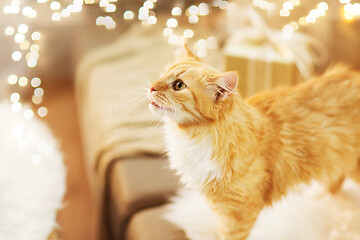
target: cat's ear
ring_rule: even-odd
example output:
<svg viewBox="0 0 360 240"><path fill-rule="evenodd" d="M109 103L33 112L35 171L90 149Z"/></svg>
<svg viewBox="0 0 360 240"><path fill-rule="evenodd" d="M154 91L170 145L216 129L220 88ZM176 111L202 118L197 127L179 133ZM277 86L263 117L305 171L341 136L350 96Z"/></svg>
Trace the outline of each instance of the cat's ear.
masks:
<svg viewBox="0 0 360 240"><path fill-rule="evenodd" d="M201 61L201 59L199 58L192 52L190 48L186 42L184 42L184 47L188 58L193 58L199 61Z"/></svg>
<svg viewBox="0 0 360 240"><path fill-rule="evenodd" d="M187 43L185 42L184 41L184 46L176 50L174 56L175 54L175 58L178 62L180 61L184 61L190 59L188 58L194 59L198 61L201 61L201 59L196 56L191 50Z"/></svg>
<svg viewBox="0 0 360 240"><path fill-rule="evenodd" d="M236 72L230 71L232 72L226 72L219 75L210 79L208 83L208 87L210 91L214 98L215 102L223 101L224 100L231 96L230 95L234 93L238 84L238 76Z"/></svg>

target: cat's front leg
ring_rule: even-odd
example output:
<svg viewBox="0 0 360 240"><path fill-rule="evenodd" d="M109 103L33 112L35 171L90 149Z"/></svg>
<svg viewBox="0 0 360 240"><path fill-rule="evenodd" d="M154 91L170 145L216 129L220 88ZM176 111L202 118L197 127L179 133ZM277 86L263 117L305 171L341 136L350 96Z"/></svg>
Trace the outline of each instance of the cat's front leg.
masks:
<svg viewBox="0 0 360 240"><path fill-rule="evenodd" d="M220 218L221 222L220 237L221 240L246 240L249 235L252 228L255 223L260 211L259 207L252 209L243 209L243 212L239 211L232 211L225 214L221 214Z"/></svg>

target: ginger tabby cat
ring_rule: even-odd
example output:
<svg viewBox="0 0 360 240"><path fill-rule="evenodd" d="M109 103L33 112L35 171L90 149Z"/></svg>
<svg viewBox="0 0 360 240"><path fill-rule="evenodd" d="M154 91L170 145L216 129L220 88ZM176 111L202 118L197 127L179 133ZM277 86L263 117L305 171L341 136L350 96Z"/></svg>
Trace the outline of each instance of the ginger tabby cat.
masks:
<svg viewBox="0 0 360 240"><path fill-rule="evenodd" d="M334 193L340 186L345 177L350 177L360 183L360 74L341 66L334 68L323 75L292 87L261 93L247 99L243 99L237 89L237 75L233 72L222 73L210 67L196 58L186 45L187 56L174 64L152 84L149 91L150 109L165 121L165 130L168 153L171 167L180 175L183 183L192 188L199 189L209 202L221 221L220 238L224 240L241 240L246 239L260 212L263 208L278 200L297 184L308 183L312 180L322 181Z"/></svg>

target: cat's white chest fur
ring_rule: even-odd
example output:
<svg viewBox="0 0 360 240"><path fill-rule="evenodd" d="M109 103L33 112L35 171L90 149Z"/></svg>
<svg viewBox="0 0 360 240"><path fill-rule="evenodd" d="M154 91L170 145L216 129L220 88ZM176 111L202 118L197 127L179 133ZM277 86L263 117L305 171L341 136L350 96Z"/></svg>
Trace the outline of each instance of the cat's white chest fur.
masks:
<svg viewBox="0 0 360 240"><path fill-rule="evenodd" d="M212 146L211 139L209 138L201 140L195 139L191 139L169 124L165 124L165 131L167 147L171 168L177 171L181 178L182 183L188 186L186 187L199 189L204 183L220 177L220 169L217 165L214 159L212 159Z"/></svg>

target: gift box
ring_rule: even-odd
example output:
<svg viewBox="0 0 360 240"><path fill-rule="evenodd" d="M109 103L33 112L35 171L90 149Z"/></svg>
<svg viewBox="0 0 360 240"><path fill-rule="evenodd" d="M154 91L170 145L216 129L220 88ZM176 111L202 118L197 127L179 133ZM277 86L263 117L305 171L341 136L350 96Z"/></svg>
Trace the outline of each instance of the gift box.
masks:
<svg viewBox="0 0 360 240"><path fill-rule="evenodd" d="M235 71L238 73L239 79L238 87L243 97L247 97L261 91L264 91L283 86L289 86L300 82L302 78L298 70L293 56L283 51L277 46L267 42L256 43L248 41L244 41L240 43L228 43L224 50L224 59L226 71Z"/></svg>

